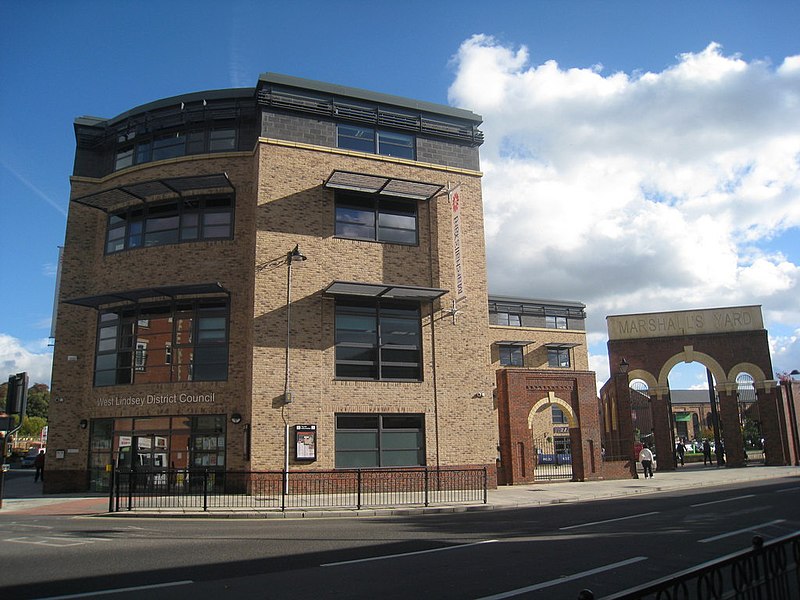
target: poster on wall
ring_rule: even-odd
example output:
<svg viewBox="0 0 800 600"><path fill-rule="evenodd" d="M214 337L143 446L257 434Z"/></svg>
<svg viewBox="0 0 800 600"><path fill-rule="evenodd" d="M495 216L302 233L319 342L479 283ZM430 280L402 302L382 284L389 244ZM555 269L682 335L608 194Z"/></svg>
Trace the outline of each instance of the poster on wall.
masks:
<svg viewBox="0 0 800 600"><path fill-rule="evenodd" d="M295 425L296 450L296 459L310 461L316 460L316 425L311 424L309 425Z"/></svg>

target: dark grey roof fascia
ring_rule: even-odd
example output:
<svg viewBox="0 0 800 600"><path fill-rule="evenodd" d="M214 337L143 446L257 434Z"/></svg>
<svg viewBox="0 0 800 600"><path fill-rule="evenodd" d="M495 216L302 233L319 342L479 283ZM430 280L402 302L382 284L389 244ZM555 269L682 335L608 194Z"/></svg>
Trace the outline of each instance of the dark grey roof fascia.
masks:
<svg viewBox="0 0 800 600"><path fill-rule="evenodd" d="M405 97L375 92L359 88L350 87L270 72L259 75L259 86L264 83L318 92L380 104L395 106L479 123L483 122L482 117L469 110L457 108L435 103L410 99Z"/></svg>
<svg viewBox="0 0 800 600"><path fill-rule="evenodd" d="M568 306L586 309L586 304L577 301L528 298L505 296L489 294L488 299L489 303L515 304L530 305Z"/></svg>
<svg viewBox="0 0 800 600"><path fill-rule="evenodd" d="M386 284L376 284L364 282L348 282L335 280L328 287L323 290L323 294L329 296L343 296L377 298L382 298L428 302L435 300L448 292L448 290L437 288L431 288L419 286L413 286Z"/></svg>
<svg viewBox="0 0 800 600"><path fill-rule="evenodd" d="M238 99L245 98L255 98L255 88L232 88L194 92L170 97L154 101L131 109L112 118L107 119L91 116L83 116L75 119L75 125L96 126L110 126L131 116L183 103L187 104L204 100Z"/></svg>

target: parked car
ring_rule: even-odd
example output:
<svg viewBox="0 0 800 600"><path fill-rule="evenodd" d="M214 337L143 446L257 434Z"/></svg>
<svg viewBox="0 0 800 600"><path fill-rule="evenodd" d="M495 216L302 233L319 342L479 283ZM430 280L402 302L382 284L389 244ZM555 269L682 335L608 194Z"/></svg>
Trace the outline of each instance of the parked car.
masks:
<svg viewBox="0 0 800 600"><path fill-rule="evenodd" d="M23 468L30 468L34 467L34 463L36 458L39 453L39 449L35 448L31 448L26 455L22 457L20 465Z"/></svg>

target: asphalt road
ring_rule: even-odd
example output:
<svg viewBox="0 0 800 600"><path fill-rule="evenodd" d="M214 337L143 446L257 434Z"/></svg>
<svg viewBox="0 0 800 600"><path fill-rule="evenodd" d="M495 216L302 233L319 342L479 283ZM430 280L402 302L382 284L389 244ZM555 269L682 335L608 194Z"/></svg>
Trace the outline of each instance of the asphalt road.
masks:
<svg viewBox="0 0 800 600"><path fill-rule="evenodd" d="M598 597L673 573L748 547L755 532L769 539L800 530L800 485L795 478L649 496L557 506L409 517L308 520L156 519L119 520L112 517L70 517L0 514L0 598L60 598L93 596L119 598L347 598L576 598L580 589L591 588Z"/></svg>

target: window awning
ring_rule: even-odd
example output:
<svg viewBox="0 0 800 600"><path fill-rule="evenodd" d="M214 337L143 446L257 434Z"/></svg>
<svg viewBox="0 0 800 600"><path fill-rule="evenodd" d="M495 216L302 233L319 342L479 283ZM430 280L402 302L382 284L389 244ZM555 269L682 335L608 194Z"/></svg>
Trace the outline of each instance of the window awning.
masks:
<svg viewBox="0 0 800 600"><path fill-rule="evenodd" d="M334 170L324 184L328 188L347 190L420 200L429 200L443 189L444 185L414 181L376 175Z"/></svg>
<svg viewBox="0 0 800 600"><path fill-rule="evenodd" d="M548 343L544 345L549 349L569 349L582 345L579 343Z"/></svg>
<svg viewBox="0 0 800 600"><path fill-rule="evenodd" d="M120 186L71 200L81 204L106 212L134 200L142 203L146 203L156 199L172 198L201 193L228 193L235 190L226 173L207 175L197 175L153 180Z"/></svg>
<svg viewBox="0 0 800 600"><path fill-rule="evenodd" d="M531 344L535 343L535 340L520 341L522 340L502 340L494 342L497 346L517 346L524 347Z"/></svg>
<svg viewBox="0 0 800 600"><path fill-rule="evenodd" d="M680 412L678 413L674 413L675 421L680 422L691 422L693 413L687 412Z"/></svg>
<svg viewBox="0 0 800 600"><path fill-rule="evenodd" d="M333 296L350 296L404 300L419 301L423 302L432 301L446 294L449 290L434 288L381 284L372 284L366 283L334 281L324 290L325 294Z"/></svg>
<svg viewBox="0 0 800 600"><path fill-rule="evenodd" d="M224 288L220 283L210 283L153 287L75 298L63 301L64 303L88 307L96 309L103 305L121 302L128 302L135 303L147 298L164 297L174 298L178 296L194 296L214 294L225 294L229 295L229 291Z"/></svg>

